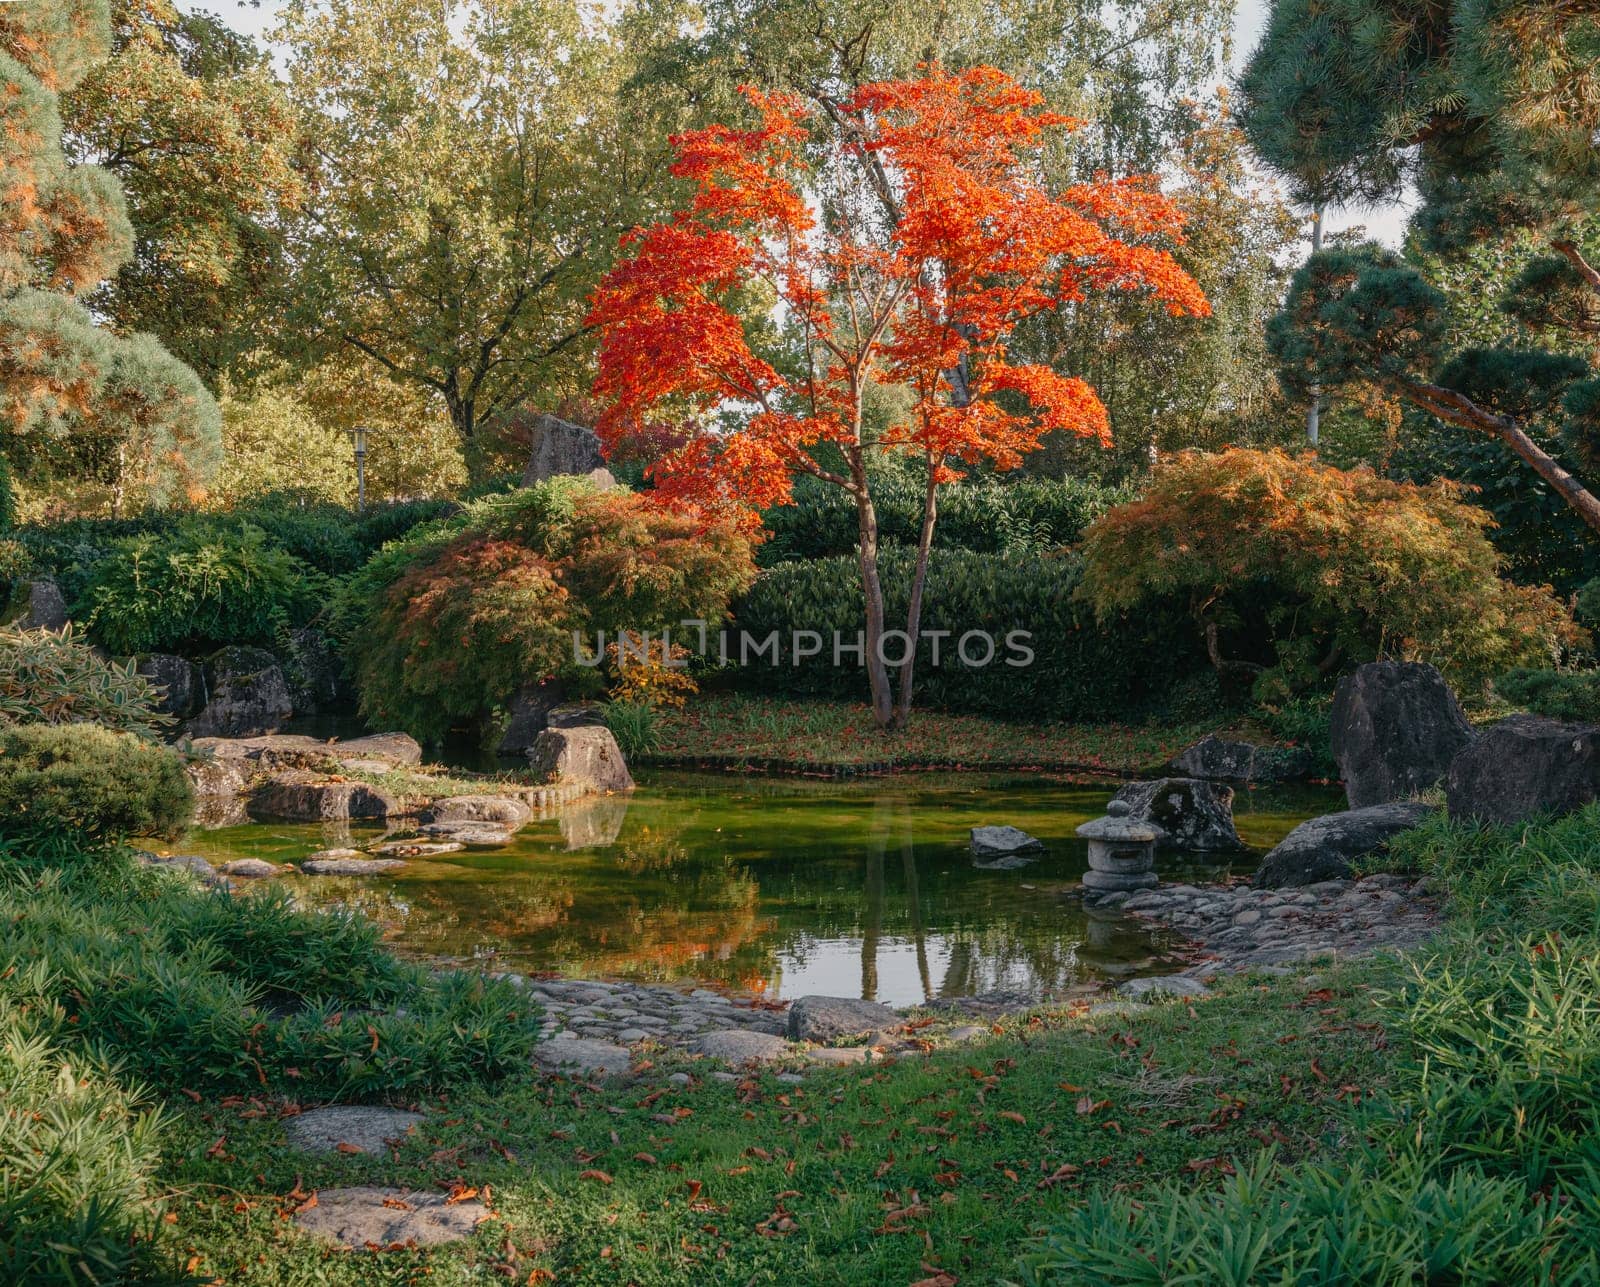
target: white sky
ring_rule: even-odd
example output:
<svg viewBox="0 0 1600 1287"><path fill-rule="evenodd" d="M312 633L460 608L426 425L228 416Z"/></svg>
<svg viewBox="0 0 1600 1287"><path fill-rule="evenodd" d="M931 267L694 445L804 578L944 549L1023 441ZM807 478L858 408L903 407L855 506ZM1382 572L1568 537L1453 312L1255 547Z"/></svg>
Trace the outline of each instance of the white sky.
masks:
<svg viewBox="0 0 1600 1287"><path fill-rule="evenodd" d="M1337 208L1327 214L1327 232L1337 232L1356 225L1364 225L1368 234L1392 246L1398 247L1410 212L1405 202L1399 202L1373 209ZM217 14L237 30L259 37L272 25L278 5L277 0L260 0L259 4L243 3L239 0L181 0L185 9L201 8ZM1266 20L1267 0L1238 0L1234 37L1234 68L1240 69L1258 41Z"/></svg>

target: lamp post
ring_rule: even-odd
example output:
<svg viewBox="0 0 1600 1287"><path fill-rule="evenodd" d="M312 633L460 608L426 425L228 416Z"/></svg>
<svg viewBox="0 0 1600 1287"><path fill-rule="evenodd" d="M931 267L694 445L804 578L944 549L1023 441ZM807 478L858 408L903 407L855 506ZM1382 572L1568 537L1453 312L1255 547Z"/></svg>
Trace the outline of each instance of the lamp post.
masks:
<svg viewBox="0 0 1600 1287"><path fill-rule="evenodd" d="M367 427L358 424L351 429L357 473L358 489L358 498L357 505L358 513L364 512L365 504L365 463L367 452Z"/></svg>

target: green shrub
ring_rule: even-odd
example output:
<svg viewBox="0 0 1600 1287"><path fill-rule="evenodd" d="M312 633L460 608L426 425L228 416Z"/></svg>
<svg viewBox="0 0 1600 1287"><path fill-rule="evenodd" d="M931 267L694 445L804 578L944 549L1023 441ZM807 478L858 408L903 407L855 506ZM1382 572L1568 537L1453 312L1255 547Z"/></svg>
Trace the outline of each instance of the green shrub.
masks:
<svg viewBox="0 0 1600 1287"><path fill-rule="evenodd" d="M645 497L619 491L599 492L582 479L564 479L475 502L456 517L425 525L386 548L340 588L329 614L330 632L351 662L366 717L431 740L456 726L484 724L530 680L579 669L573 661L573 634L578 631L595 648L595 631L654 630L687 618L722 619L729 599L750 580L749 542L732 527L676 516Z"/></svg>
<svg viewBox="0 0 1600 1287"><path fill-rule="evenodd" d="M31 834L61 831L89 838L174 835L187 825L193 811L193 793L177 753L133 735L87 724L29 724L0 730L0 834Z"/></svg>
<svg viewBox="0 0 1600 1287"><path fill-rule="evenodd" d="M270 645L282 628L305 623L324 597L322 576L272 541L262 529L248 525L233 533L204 525L192 525L167 536L143 535L118 540L106 557L97 562L75 610L96 640L119 655L153 652L204 653L229 644Z"/></svg>
<svg viewBox="0 0 1600 1287"><path fill-rule="evenodd" d="M1338 777L1338 767L1331 752L1331 696L1300 697L1282 702L1261 711L1261 719L1278 739L1290 745L1305 749L1313 756L1313 773L1318 776Z"/></svg>
<svg viewBox="0 0 1600 1287"><path fill-rule="evenodd" d="M0 630L0 724L47 724L92 723L108 728L150 736L172 721L155 710L156 693L131 661L120 664L105 659L79 639L70 623L62 632Z"/></svg>
<svg viewBox="0 0 1600 1287"><path fill-rule="evenodd" d="M244 1091L332 1099L411 1095L525 1075L537 1032L536 1016L517 987L470 972L435 973L397 960L382 947L376 927L359 917L298 911L282 891L264 891L244 899L202 890L182 875L138 869L123 855L70 853L66 868L0 856L0 998L39 1014L42 1034L63 1047L102 1050L152 1085L188 1087L208 1096Z"/></svg>
<svg viewBox="0 0 1600 1287"><path fill-rule="evenodd" d="M1134 489L1073 480L1018 479L1014 481L972 480L941 489L935 539L936 547L989 553L1034 552L1074 544L1092 521L1111 507L1134 499ZM852 554L859 540L855 503L840 488L807 476L796 481L793 503L764 511L762 521L770 537L758 550L763 567L786 561L836 557ZM917 545L924 501L922 484L910 478L888 477L874 480L874 502L880 525L880 539L888 544Z"/></svg>
<svg viewBox="0 0 1600 1287"><path fill-rule="evenodd" d="M129 1280L145 1258L159 1217L151 1179L159 1160L159 1137L166 1123L162 1111L148 1106L146 1092L119 1084L118 1068L83 1052L70 1054L38 1032L39 1027L59 1027L65 1018L56 1007L43 1019L5 998L0 998L0 1282L37 1284L113 1283Z"/></svg>
<svg viewBox="0 0 1600 1287"><path fill-rule="evenodd" d="M932 641L924 640L918 660L917 701L926 706L1024 719L1120 720L1163 711L1170 695L1205 669L1204 659L1181 619L1169 611L1147 610L1098 625L1089 609L1072 598L1082 576L1082 560L1069 553L1021 558L936 549L931 556L923 615L923 631L951 631L940 644L940 666L932 666ZM735 610L736 625L758 644L776 630L781 644L780 664L745 667L740 679L765 690L858 699L865 679L850 653L836 667L832 653L834 631L849 646L863 628L865 607L854 557L779 564L764 571ZM890 548L880 559L889 620L904 619L914 551ZM957 653L958 636L973 630L988 632L995 640L995 658L986 666L965 666ZM824 641L821 653L796 665L789 646L795 631L817 631ZM1028 667L1008 665L1007 634L1025 630L1034 658ZM973 640L967 655L978 661L984 648ZM737 660L739 645L736 636L728 651Z"/></svg>
<svg viewBox="0 0 1600 1287"><path fill-rule="evenodd" d="M603 704L601 708L604 721L614 736L625 760L629 762L655 754L659 749L660 741L655 710L650 705L639 702L610 701Z"/></svg>
<svg viewBox="0 0 1600 1287"><path fill-rule="evenodd" d="M28 575L34 568L33 556L26 546L15 539L0 539L0 593L6 587L11 587Z"/></svg>
<svg viewBox="0 0 1600 1287"><path fill-rule="evenodd" d="M1600 671L1563 671L1544 669L1516 668L1495 680L1494 688L1507 701L1539 714L1566 721L1585 722L1600 722Z"/></svg>

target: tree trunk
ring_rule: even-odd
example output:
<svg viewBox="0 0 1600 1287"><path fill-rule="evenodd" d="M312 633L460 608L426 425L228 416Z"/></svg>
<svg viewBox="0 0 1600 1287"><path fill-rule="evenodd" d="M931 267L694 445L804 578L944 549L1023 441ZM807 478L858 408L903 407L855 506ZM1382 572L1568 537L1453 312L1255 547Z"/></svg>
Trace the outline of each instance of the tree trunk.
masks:
<svg viewBox="0 0 1600 1287"><path fill-rule="evenodd" d="M1307 412L1306 429L1308 445L1315 447L1319 446L1320 432L1320 421L1322 409L1322 395L1320 386L1314 384L1311 388L1311 400ZM1320 201L1314 207L1311 237L1311 251L1313 255L1321 250L1323 242L1325 203Z"/></svg>
<svg viewBox="0 0 1600 1287"><path fill-rule="evenodd" d="M1549 484L1594 531L1600 532L1600 500L1537 444L1513 418L1485 410L1460 393L1427 382L1398 378L1394 386L1418 406L1446 422L1484 432L1502 441Z"/></svg>
<svg viewBox="0 0 1600 1287"><path fill-rule="evenodd" d="M900 669L898 694L893 727L902 729L908 724L913 698L915 665L926 577L937 516L937 484L935 480L937 462L929 458L923 518L919 538L916 563L910 593L906 631L910 641L906 660Z"/></svg>
<svg viewBox="0 0 1600 1287"><path fill-rule="evenodd" d="M866 618L864 663L867 670L873 715L879 726L888 730L894 726L894 704L888 667L882 659L885 618L884 598L878 563L878 522L874 507L862 477L857 494L859 533L859 562L865 599Z"/></svg>

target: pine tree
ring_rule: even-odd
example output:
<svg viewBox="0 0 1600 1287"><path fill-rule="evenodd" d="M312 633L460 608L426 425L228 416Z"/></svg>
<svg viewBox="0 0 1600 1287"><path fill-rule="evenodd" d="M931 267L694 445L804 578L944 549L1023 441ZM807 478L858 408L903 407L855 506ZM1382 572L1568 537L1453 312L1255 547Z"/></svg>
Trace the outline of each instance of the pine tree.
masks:
<svg viewBox="0 0 1600 1287"><path fill-rule="evenodd" d="M0 6L0 436L0 448L25 478L86 477L109 483L116 502L137 498L158 501L198 489L215 470L220 450L220 419L214 402L196 375L147 334L121 336L97 324L82 301L128 259L134 243L125 200L116 180L100 167L67 163L57 96L75 86L110 50L110 23L106 0L32 0Z"/></svg>
<svg viewBox="0 0 1600 1287"><path fill-rule="evenodd" d="M1310 204L1391 200L1413 181L1422 200L1410 227L1416 249L1450 257L1493 243L1510 248L1534 234L1548 250L1508 275L1502 307L1522 325L1529 343L1515 347L1451 351L1451 301L1402 257L1374 245L1341 246L1314 255L1297 275L1268 339L1289 393L1374 391L1403 400L1448 423L1489 434L1514 451L1593 528L1600 532L1600 500L1571 474L1558 456L1588 464L1600 454L1600 385L1590 364L1600 337L1600 90L1600 9L1542 0L1275 0L1267 32L1244 74L1245 129L1262 158L1292 181L1296 197Z"/></svg>

